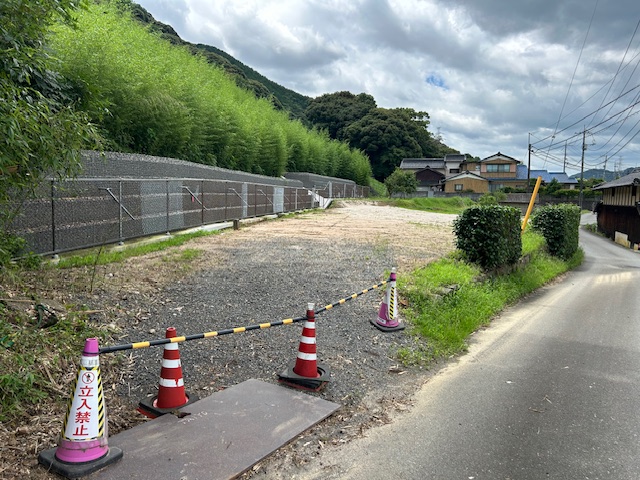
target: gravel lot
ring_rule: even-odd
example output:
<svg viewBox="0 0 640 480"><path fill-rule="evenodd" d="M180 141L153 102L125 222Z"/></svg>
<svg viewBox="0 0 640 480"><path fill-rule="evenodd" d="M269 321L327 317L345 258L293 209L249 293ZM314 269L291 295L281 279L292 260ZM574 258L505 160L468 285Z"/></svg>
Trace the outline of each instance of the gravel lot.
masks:
<svg viewBox="0 0 640 480"><path fill-rule="evenodd" d="M389 270L396 265L401 273L439 257L453 248L452 216L358 203L342 203L326 212L299 215L294 218L264 222L199 241L197 247L205 249L208 265L199 272L164 288L148 311L148 317L131 326L130 334L137 340L149 338L149 332L161 333L168 326L175 326L180 334L189 334L303 316L308 302L315 303L316 309L339 300L387 279ZM399 365L396 353L400 347L425 348L408 332L382 333L368 322L377 314L383 291L375 290L316 316L318 361L331 367L331 380L323 390L313 394L344 406L334 416L308 432L248 473L245 477L289 478L296 466L319 454L323 445L337 445L362 434L370 426L388 422L394 413L409 408L412 394L430 375L419 367L406 368ZM275 383L279 372L295 359L301 332L301 323L181 344L180 350L187 390L201 397L219 389L253 378ZM129 395L136 401L154 389L157 382L161 348L135 351L135 374L120 385L120 395Z"/></svg>
<svg viewBox="0 0 640 480"><path fill-rule="evenodd" d="M111 322L118 332L113 342L124 343L162 338L166 328L173 325L181 336L302 316L309 301L318 309L387 279L391 267L397 267L399 275L450 252L455 247L451 223L454 216L394 208L361 201L347 201L321 212L311 212L242 226L239 231L228 230L218 235L199 238L181 248L205 251L188 272L180 272L180 262L163 252L100 268L97 273L98 285L92 294L73 294L73 300L107 312L94 320ZM409 330L384 334L368 323L377 313L384 289L375 290L316 316L318 361L331 367L331 380L321 392L310 393L343 406L335 415L308 431L245 474L243 478L293 478L296 468L332 445L338 445L363 434L367 428L387 422L411 405L411 396L431 373L422 368L400 366L395 352L402 347L419 349L429 347L412 337ZM288 325L179 344L187 393L201 397L252 378L277 384L277 375L296 358L302 324ZM140 400L156 391L163 348L149 348L126 352L101 361L112 435L143 420L134 410ZM86 277L71 279L86 289Z"/></svg>

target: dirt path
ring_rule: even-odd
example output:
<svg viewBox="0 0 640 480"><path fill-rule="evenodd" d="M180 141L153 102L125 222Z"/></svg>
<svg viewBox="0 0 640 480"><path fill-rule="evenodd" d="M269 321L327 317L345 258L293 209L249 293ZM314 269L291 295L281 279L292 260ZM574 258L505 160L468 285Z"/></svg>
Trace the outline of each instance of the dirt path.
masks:
<svg viewBox="0 0 640 480"><path fill-rule="evenodd" d="M403 270L410 269L418 263L426 263L451 251L453 246L452 222L455 216L451 215L404 209L381 205L369 201L339 201L329 210L321 212L312 212L296 216L284 222L263 222L248 229L243 233L256 239L277 236L295 236L301 238L311 238L329 240L336 239L349 239L355 242L370 243L393 248L399 263L398 268Z"/></svg>

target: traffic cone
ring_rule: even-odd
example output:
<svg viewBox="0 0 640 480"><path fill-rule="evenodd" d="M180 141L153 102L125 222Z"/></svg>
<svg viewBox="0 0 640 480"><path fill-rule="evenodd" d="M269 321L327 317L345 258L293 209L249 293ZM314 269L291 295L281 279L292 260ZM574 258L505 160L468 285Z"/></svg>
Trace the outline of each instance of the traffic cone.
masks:
<svg viewBox="0 0 640 480"><path fill-rule="evenodd" d="M152 419L194 402L198 398L186 394L184 384L180 358L179 348L177 343L167 343L164 348L162 364L157 395L139 402L138 411L144 415ZM177 335L175 327L169 327L166 331L166 339L175 338Z"/></svg>
<svg viewBox="0 0 640 480"><path fill-rule="evenodd" d="M388 332L403 330L406 326L398 321L397 293L396 290L396 270L394 267L391 271L384 300L383 301L380 306L377 318L369 320L371 323L381 331Z"/></svg>
<svg viewBox="0 0 640 480"><path fill-rule="evenodd" d="M295 388L316 391L320 390L330 379L330 371L327 366L317 363L314 303L309 303L307 308L306 319L303 329L298 351L297 357L294 363L277 376L280 382Z"/></svg>
<svg viewBox="0 0 640 480"><path fill-rule="evenodd" d="M86 340L74 389L74 396L70 401L58 447L39 453L38 461L52 471L71 479L79 478L99 470L123 457L122 449L108 447L108 423L99 366L99 347L97 338L90 338Z"/></svg>

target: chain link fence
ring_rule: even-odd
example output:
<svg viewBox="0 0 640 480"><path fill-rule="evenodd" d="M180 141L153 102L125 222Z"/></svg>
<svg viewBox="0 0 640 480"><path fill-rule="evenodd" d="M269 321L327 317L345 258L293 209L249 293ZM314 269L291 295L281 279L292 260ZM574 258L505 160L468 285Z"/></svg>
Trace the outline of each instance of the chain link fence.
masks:
<svg viewBox="0 0 640 480"><path fill-rule="evenodd" d="M82 178L71 181L51 181L43 186L37 198L25 201L20 215L13 223L12 232L24 238L35 254L53 254L128 240L153 234L166 233L199 226L274 214L280 214L318 207L320 198L316 193L306 188L221 180L195 179L145 179Z"/></svg>

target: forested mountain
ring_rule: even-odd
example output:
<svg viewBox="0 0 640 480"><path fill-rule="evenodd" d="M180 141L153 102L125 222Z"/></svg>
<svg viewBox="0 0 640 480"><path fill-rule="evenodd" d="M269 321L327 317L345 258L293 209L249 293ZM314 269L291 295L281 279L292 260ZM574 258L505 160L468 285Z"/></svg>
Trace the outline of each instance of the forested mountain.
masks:
<svg viewBox="0 0 640 480"><path fill-rule="evenodd" d="M597 178L595 179L602 179L606 182L611 181L629 174L635 169L632 167L621 171L612 171L601 169L591 169L583 171L583 178L586 180ZM578 173L571 176L569 178L580 179L582 174Z"/></svg>
<svg viewBox="0 0 640 480"><path fill-rule="evenodd" d="M402 158L413 157L437 157L460 152L444 144L428 131L429 117L428 112L419 112L409 108L384 109L378 107L373 96L364 93L338 92L325 94L313 99L278 85L215 46L199 44L195 45L181 39L172 27L157 21L141 6L131 2L133 16L174 44L187 46L194 54L202 55L211 63L221 67L234 78L237 85L250 91L260 98L266 98L277 108L287 110L293 118L297 118L310 127L326 131L331 139L348 143L352 148L361 150L369 157L375 179L382 181L401 163ZM130 0L118 0L125 3Z"/></svg>
<svg viewBox="0 0 640 480"><path fill-rule="evenodd" d="M225 52L216 47L202 44L194 44L181 39L173 27L158 21L145 9L139 5L131 2L131 10L134 17L142 23L150 26L152 30L160 33L162 37L177 45L187 46L193 53L202 55L211 63L221 67L234 78L238 86L254 92L257 97L269 99L276 108L287 110L293 118L305 120L305 110L308 105L310 98L282 86L270 80Z"/></svg>
<svg viewBox="0 0 640 480"><path fill-rule="evenodd" d="M177 158L219 167L272 176L280 176L287 172L301 171L350 179L361 185L368 185L371 172L369 160L361 151L349 147L347 143L330 139L325 132L310 129L298 120L292 120L287 110L274 108L272 102L264 98L257 98L253 91L239 87L233 77L201 55L194 55L190 48L175 45L134 19L130 8L132 4L124 0L103 0L89 3L86 8L74 11L77 16L72 26L59 23L52 26L48 48L56 54L50 65L56 68L59 81L74 109L82 111L97 128L101 136L104 149ZM16 9L12 14L20 16L23 11ZM165 34L172 35L167 26Z"/></svg>

